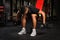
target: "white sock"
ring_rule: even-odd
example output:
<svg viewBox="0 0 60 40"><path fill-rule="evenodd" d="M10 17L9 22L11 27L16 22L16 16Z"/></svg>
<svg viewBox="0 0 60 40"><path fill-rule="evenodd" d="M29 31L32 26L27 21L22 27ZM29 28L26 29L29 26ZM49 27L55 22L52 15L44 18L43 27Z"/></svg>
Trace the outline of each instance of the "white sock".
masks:
<svg viewBox="0 0 60 40"><path fill-rule="evenodd" d="M24 30L25 30L25 27L21 28Z"/></svg>
<svg viewBox="0 0 60 40"><path fill-rule="evenodd" d="M36 31L36 29L32 29L32 31Z"/></svg>

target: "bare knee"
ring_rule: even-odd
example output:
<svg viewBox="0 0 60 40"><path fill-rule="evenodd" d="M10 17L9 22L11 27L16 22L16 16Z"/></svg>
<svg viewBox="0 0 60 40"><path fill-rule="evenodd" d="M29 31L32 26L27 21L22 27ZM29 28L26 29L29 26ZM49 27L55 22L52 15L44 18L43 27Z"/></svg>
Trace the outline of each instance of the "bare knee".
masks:
<svg viewBox="0 0 60 40"><path fill-rule="evenodd" d="M27 15L23 14L22 17L22 19L26 19Z"/></svg>
<svg viewBox="0 0 60 40"><path fill-rule="evenodd" d="M34 17L38 16L35 14L30 15L33 17Z"/></svg>
<svg viewBox="0 0 60 40"><path fill-rule="evenodd" d="M43 11L39 11L39 14L42 14L42 16L45 16L45 12Z"/></svg>
<svg viewBox="0 0 60 40"><path fill-rule="evenodd" d="M33 14L31 15L33 20L35 20L37 16L36 14Z"/></svg>

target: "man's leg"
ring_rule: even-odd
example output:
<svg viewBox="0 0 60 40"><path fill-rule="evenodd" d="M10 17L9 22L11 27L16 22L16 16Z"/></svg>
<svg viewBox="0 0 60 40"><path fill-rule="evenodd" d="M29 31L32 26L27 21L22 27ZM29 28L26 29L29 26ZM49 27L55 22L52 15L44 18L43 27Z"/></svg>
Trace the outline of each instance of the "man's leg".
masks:
<svg viewBox="0 0 60 40"><path fill-rule="evenodd" d="M36 21L37 14L32 14L32 19L33 27L32 32L30 36L36 36L36 29L37 19Z"/></svg>
<svg viewBox="0 0 60 40"><path fill-rule="evenodd" d="M40 11L37 13L42 14L43 18L43 24L47 23L46 22L46 19L45 12L40 10Z"/></svg>
<svg viewBox="0 0 60 40"><path fill-rule="evenodd" d="M22 17L22 30L17 34L23 35L21 34L26 34L26 28L25 30L26 24L26 15L28 12L28 8L25 8L25 11Z"/></svg>

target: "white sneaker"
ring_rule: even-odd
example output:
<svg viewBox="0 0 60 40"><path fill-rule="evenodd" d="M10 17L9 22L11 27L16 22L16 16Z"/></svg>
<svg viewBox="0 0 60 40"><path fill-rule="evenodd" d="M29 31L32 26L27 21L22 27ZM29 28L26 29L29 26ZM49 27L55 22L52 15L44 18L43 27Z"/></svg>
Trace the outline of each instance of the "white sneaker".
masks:
<svg viewBox="0 0 60 40"><path fill-rule="evenodd" d="M31 35L29 36L36 36L36 31L37 30L33 29Z"/></svg>
<svg viewBox="0 0 60 40"><path fill-rule="evenodd" d="M17 34L21 35L26 34L26 30L23 29Z"/></svg>

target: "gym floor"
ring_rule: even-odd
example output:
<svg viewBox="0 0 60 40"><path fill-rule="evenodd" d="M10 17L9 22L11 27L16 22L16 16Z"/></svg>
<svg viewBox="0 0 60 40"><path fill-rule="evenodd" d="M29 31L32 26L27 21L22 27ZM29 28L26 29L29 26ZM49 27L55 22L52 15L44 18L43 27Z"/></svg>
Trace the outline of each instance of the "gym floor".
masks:
<svg viewBox="0 0 60 40"><path fill-rule="evenodd" d="M9 22L7 26L0 26L0 40L60 40L60 30L59 32L60 28L59 25L60 23L59 23L55 21L51 22L53 21L49 22L48 23L48 27L47 27L43 29L39 26L40 24L38 21L37 31L37 35L34 37L32 37L29 35L31 31L31 23L29 21L27 24L26 31L27 29L27 34L25 35L20 35L16 34L21 30L21 25L16 25L18 26L11 25L11 21L10 24Z"/></svg>

